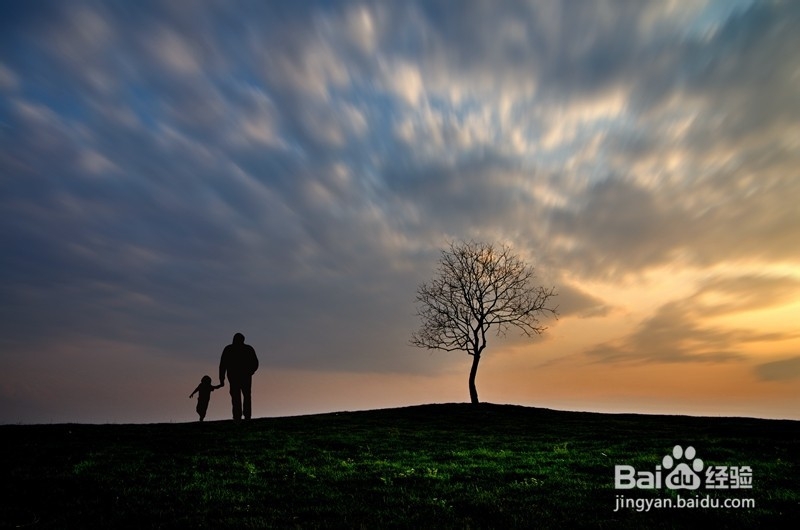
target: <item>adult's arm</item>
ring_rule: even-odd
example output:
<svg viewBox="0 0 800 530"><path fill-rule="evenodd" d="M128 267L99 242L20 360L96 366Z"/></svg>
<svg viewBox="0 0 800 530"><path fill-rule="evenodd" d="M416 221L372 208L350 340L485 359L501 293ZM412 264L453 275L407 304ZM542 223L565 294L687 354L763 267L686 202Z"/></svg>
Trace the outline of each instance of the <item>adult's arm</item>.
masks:
<svg viewBox="0 0 800 530"><path fill-rule="evenodd" d="M225 377L226 373L226 354L227 346L222 354L220 361L219 368L219 380L221 385L224 384Z"/></svg>
<svg viewBox="0 0 800 530"><path fill-rule="evenodd" d="M259 366L259 362L255 351L251 346L252 360L252 370L251 374L256 372Z"/></svg>

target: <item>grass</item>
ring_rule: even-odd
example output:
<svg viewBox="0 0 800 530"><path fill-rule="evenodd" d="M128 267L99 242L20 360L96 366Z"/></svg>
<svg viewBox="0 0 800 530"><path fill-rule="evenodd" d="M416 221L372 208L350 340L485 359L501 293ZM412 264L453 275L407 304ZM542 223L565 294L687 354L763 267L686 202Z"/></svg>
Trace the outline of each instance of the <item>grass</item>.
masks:
<svg viewBox="0 0 800 530"><path fill-rule="evenodd" d="M0 426L0 436L6 448L1 458L4 475L0 526L40 528L294 528L539 528L546 527L635 528L668 528L708 524L720 529L777 525L800 518L800 421L576 413L510 406L453 404L256 420L239 425L228 421L199 424ZM614 511L616 494L654 498L676 497L672 490L614 490L614 464L627 464L650 472L676 444L693 445L707 465L752 466L753 489L709 492L717 498L754 497L755 509L667 509L638 512L632 508Z"/></svg>

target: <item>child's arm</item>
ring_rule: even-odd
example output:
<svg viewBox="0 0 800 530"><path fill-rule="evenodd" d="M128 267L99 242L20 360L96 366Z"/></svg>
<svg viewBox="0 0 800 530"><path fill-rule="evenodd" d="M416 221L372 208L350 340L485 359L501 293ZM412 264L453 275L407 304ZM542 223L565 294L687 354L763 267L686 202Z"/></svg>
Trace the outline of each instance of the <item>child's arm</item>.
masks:
<svg viewBox="0 0 800 530"><path fill-rule="evenodd" d="M218 389L223 387L225 385L221 384L220 385L212 386L212 390Z"/></svg>
<svg viewBox="0 0 800 530"><path fill-rule="evenodd" d="M195 395L194 394L198 392L200 388L200 384L190 395L189 397L191 398Z"/></svg>

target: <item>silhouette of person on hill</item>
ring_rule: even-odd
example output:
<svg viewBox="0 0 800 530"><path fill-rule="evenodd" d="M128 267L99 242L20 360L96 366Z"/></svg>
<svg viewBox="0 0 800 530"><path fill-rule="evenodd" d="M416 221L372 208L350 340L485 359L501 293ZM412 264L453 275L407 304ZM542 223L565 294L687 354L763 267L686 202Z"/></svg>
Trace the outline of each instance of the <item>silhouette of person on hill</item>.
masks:
<svg viewBox="0 0 800 530"><path fill-rule="evenodd" d="M198 395L198 400L196 410L199 416L199 421L202 422L206 414L210 399L211 392L223 386L222 384L215 386L211 384L212 380L210 376L206 375L201 380L200 384L197 387L188 397L192 398L196 392Z"/></svg>
<svg viewBox="0 0 800 530"><path fill-rule="evenodd" d="M241 420L243 414L246 420L251 419L251 392L252 376L258 368L259 364L255 350L249 345L244 342L245 338L243 334L236 333L231 344L225 347L222 354L219 367L219 376L220 384L224 385L226 372L229 380L229 389L232 401L232 414L235 421Z"/></svg>

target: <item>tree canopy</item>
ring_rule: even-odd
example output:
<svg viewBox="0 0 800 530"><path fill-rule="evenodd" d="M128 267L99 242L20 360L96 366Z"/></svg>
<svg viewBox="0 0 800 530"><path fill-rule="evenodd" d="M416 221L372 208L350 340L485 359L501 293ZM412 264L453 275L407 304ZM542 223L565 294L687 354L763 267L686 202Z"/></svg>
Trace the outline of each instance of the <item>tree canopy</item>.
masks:
<svg viewBox="0 0 800 530"><path fill-rule="evenodd" d="M539 318L549 315L557 316L557 308L548 306L551 299L557 295L554 287L548 288L535 285L535 271L505 245L497 247L490 243L470 241L452 244L441 252L436 278L418 286L416 297L421 326L412 336L411 343L419 347L449 351L463 350L473 357L469 381L470 398L473 403L479 403L475 383L478 363L487 343L487 334L494 327L497 335L504 335L510 327L517 327L527 336L540 335L546 328L540 324Z"/></svg>

